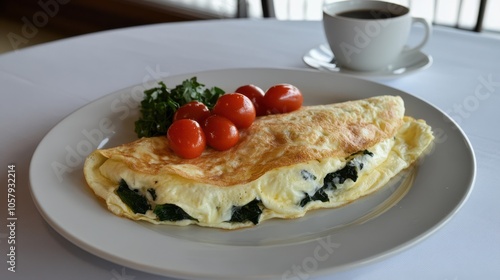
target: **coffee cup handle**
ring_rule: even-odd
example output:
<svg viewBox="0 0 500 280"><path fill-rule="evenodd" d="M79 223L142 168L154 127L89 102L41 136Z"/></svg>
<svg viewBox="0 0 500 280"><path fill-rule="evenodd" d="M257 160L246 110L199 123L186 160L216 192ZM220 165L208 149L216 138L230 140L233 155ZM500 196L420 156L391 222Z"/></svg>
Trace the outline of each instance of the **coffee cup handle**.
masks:
<svg viewBox="0 0 500 280"><path fill-rule="evenodd" d="M418 51L425 46L429 39L432 31L432 27L431 25L426 19L417 17L413 17L412 20L412 27L414 24L421 23L424 27L425 33L423 38L421 42L415 46L410 48L405 48L402 53L405 54L416 52Z"/></svg>

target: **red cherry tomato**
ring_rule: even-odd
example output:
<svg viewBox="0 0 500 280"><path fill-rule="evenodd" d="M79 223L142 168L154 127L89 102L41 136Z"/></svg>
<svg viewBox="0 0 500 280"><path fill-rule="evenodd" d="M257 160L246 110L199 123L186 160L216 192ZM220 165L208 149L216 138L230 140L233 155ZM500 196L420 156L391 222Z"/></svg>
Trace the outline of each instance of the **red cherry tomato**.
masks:
<svg viewBox="0 0 500 280"><path fill-rule="evenodd" d="M302 105L303 101L303 97L301 93L298 88L292 85L288 84L278 84L269 88L266 92L264 98L264 103L267 108L273 113L285 113L293 111L299 109Z"/></svg>
<svg viewBox="0 0 500 280"><path fill-rule="evenodd" d="M201 102L196 101L192 101L180 107L175 113L172 121L176 121L182 119L191 119L196 121L200 124L202 124L205 120L207 118L211 115L210 111L206 105Z"/></svg>
<svg viewBox="0 0 500 280"><path fill-rule="evenodd" d="M213 109L213 113L224 117L228 119L235 124L237 128L248 128L252 124L256 117L256 113L255 108L252 103L250 99L244 95L239 93L228 93L220 96L215 105Z"/></svg>
<svg viewBox="0 0 500 280"><path fill-rule="evenodd" d="M234 146L238 142L239 138L239 134L238 130L234 124L228 119L224 117L217 115L212 115L206 119L203 128L206 137L207 145L217 150L222 151L226 150Z"/></svg>
<svg viewBox="0 0 500 280"><path fill-rule="evenodd" d="M199 123L193 120L189 119L182 119L176 121L172 123L167 132L167 138L169 142L170 147L178 156L189 159L195 158L201 155L206 146L206 140L205 135Z"/></svg>
<svg viewBox="0 0 500 280"><path fill-rule="evenodd" d="M250 85L244 85L238 88L237 88L235 92L240 93L248 97L252 102L255 108L256 112L256 116L262 116L267 114L267 111L264 104L263 105L263 100L265 92L259 87L252 84L248 84Z"/></svg>

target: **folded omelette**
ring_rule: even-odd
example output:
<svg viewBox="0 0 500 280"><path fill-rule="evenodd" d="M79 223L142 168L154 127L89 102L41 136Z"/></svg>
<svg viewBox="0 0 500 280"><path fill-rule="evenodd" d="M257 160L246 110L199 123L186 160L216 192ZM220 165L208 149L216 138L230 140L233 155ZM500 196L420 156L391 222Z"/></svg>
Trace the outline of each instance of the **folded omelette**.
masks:
<svg viewBox="0 0 500 280"><path fill-rule="evenodd" d="M157 224L194 225L230 229L252 226L272 218L296 218L304 216L306 212L313 209L338 207L378 190L393 177L416 161L433 142L432 130L424 121L405 116L403 99L396 96L381 96L366 99L328 105L306 106L292 113L270 115L257 118L250 128L240 131L240 140L237 145L226 151L206 149L200 157L193 159L183 159L177 156L169 149L166 137L143 138L131 143L108 149L99 149L89 155L84 165L84 174L88 184L97 196L103 199L112 213L135 220L142 220Z"/></svg>

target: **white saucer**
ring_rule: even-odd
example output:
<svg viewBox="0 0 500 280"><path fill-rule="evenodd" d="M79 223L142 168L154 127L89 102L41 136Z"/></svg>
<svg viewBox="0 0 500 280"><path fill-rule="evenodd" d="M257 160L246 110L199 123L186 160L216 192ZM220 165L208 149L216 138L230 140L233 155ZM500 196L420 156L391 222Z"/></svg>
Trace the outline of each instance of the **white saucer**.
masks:
<svg viewBox="0 0 500 280"><path fill-rule="evenodd" d="M360 77L389 78L394 78L428 68L432 63L432 57L421 52L420 51L409 54L401 55L394 63L379 71L367 72L360 72L341 68L335 64L334 56L331 50L327 44L322 44L312 49L303 56L303 61L309 66L321 70L343 73Z"/></svg>

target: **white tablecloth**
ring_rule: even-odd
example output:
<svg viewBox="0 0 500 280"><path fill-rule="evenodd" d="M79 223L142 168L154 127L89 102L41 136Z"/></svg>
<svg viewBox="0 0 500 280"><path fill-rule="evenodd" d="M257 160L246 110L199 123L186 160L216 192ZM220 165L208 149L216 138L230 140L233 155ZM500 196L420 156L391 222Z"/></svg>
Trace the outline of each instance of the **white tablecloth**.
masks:
<svg viewBox="0 0 500 280"><path fill-rule="evenodd" d="M0 245L3 263L0 273L0 279L142 279L165 279L159 276L124 267L96 257L74 245L55 232L39 214L30 196L28 171L31 157L40 140L57 123L76 109L97 98L125 87L171 75L214 69L250 67L308 68L302 61L302 55L325 40L320 22L288 22L272 20L218 20L155 25L110 31L67 39L0 55L1 126L0 141L2 180ZM475 150L478 172L474 190L468 201L453 219L442 228L424 241L388 259L317 279L395 279L500 279L500 129L500 40L482 35L444 28L435 28L432 38L424 50L434 58L434 64L429 69L393 80L379 80L384 84L409 92L441 108L459 123L469 138ZM5 225L7 218L7 167L14 163L17 175L16 273L7 271L9 229Z"/></svg>

